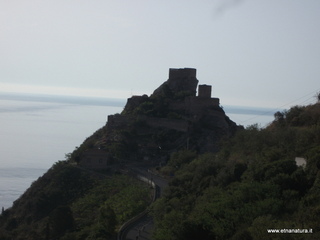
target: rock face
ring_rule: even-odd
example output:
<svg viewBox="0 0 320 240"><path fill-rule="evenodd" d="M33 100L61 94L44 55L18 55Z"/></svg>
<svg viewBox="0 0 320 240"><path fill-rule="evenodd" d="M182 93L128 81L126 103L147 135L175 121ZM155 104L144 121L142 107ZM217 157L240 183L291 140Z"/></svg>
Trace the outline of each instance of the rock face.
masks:
<svg viewBox="0 0 320 240"><path fill-rule="evenodd" d="M182 69L169 69L169 79L159 87L149 96L145 95L141 96L134 96L128 99L127 103L122 113L108 116L108 120L106 125L103 129L104 133L99 138L91 147L104 149L113 160L148 160L154 163L163 161L172 153L182 149L190 149L200 153L207 152L214 152L218 150L218 143L222 137L228 137L235 133L238 127L235 123L228 118L223 110L219 105L219 98L211 98L211 86L207 85L199 85L198 97L196 94L198 82L196 75L196 69L188 68Z"/></svg>

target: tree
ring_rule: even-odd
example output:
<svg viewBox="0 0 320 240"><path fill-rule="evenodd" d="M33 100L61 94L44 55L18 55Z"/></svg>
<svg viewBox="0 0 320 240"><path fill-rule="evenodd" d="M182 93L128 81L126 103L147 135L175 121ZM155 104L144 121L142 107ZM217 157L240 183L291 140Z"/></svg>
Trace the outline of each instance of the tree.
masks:
<svg viewBox="0 0 320 240"><path fill-rule="evenodd" d="M99 225L105 229L107 233L114 234L116 225L117 225L116 215L114 211L109 205L105 205L100 208L99 223Z"/></svg>
<svg viewBox="0 0 320 240"><path fill-rule="evenodd" d="M274 115L275 121L283 121L284 119L284 113L279 111L277 111Z"/></svg>
<svg viewBox="0 0 320 240"><path fill-rule="evenodd" d="M115 234L115 228L117 224L116 215L113 209L108 205L105 205L100 208L99 212L98 223L94 225L92 229L90 234L87 239L89 240L112 239Z"/></svg>
<svg viewBox="0 0 320 240"><path fill-rule="evenodd" d="M320 92L317 92L316 95L317 102L320 103Z"/></svg>
<svg viewBox="0 0 320 240"><path fill-rule="evenodd" d="M52 212L49 218L51 229L51 233L52 237L57 237L61 236L69 230L73 229L74 225L74 220L72 212L70 207L68 206L59 206Z"/></svg>

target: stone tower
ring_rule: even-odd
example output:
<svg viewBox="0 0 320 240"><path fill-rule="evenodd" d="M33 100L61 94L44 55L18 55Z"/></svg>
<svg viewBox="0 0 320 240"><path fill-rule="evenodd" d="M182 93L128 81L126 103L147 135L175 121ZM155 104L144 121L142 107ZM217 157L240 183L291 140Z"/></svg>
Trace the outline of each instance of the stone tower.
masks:
<svg viewBox="0 0 320 240"><path fill-rule="evenodd" d="M212 85L211 87L211 85L207 85L203 84L204 85L199 85L198 88L198 97L207 98L211 98Z"/></svg>
<svg viewBox="0 0 320 240"><path fill-rule="evenodd" d="M174 94L181 92L187 92L191 94L189 95L196 96L196 91L198 83L198 81L196 77L196 69L192 68L179 68L181 69L170 68L169 71L169 79L165 82L153 92L153 96L159 95L166 89L168 89Z"/></svg>
<svg viewBox="0 0 320 240"><path fill-rule="evenodd" d="M182 68L178 69L174 68L170 68L169 71L169 79L186 78L196 78L196 69L192 68Z"/></svg>

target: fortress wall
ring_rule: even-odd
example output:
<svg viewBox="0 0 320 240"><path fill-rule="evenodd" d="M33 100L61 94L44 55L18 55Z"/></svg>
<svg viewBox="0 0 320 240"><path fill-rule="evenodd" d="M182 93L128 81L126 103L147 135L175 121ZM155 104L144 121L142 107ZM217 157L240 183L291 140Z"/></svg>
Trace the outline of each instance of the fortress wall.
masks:
<svg viewBox="0 0 320 240"><path fill-rule="evenodd" d="M186 114L197 114L203 112L204 112L209 108L215 107L219 107L219 98L204 98L191 96L185 98L184 101L174 102L170 104L169 109L174 111L185 110Z"/></svg>
<svg viewBox="0 0 320 240"><path fill-rule="evenodd" d="M191 114L193 114L206 111L206 109L207 109L214 106L219 106L219 98L204 98L194 97L190 97L185 99L186 109L188 109Z"/></svg>
<svg viewBox="0 0 320 240"><path fill-rule="evenodd" d="M146 122L149 126L157 128L158 127L164 128L171 129L183 132L187 132L188 128L188 123L184 120L175 119L157 118L153 118L149 117L151 118L146 118Z"/></svg>
<svg viewBox="0 0 320 240"><path fill-rule="evenodd" d="M170 68L169 71L169 79L182 78L196 78L196 69L192 68L182 68L178 69L174 68Z"/></svg>
<svg viewBox="0 0 320 240"><path fill-rule="evenodd" d="M185 132L188 130L188 123L184 120L177 119L157 118L142 116L140 116L140 120L145 121L148 126L155 127L155 128L160 127ZM132 123L133 119L129 118L128 116L124 116L116 114L117 115L109 115L108 118L108 126L112 128L117 128L121 127L128 126L128 124Z"/></svg>
<svg viewBox="0 0 320 240"><path fill-rule="evenodd" d="M132 119L127 116L125 116L118 114L114 114L116 115L108 115L108 119L107 123L109 127L113 127L118 128L116 127L126 126L133 121L132 120Z"/></svg>
<svg viewBox="0 0 320 240"><path fill-rule="evenodd" d="M174 110L172 111L179 110L177 111L182 110L186 110L186 105L185 101L177 101L175 102L171 102L169 106L168 105L169 110Z"/></svg>

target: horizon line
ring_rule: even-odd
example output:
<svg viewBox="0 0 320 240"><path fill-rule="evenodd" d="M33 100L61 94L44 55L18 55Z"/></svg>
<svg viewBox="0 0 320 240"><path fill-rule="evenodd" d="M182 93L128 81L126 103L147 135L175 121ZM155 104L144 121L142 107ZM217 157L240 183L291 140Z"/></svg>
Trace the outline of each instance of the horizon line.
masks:
<svg viewBox="0 0 320 240"><path fill-rule="evenodd" d="M64 103L78 105L106 106L117 107L124 107L128 99L122 98L117 98L96 96L82 96L66 95L44 94L34 93L0 92L0 99L7 100L16 101L41 102L60 103ZM279 109L263 107L253 106L222 105L224 106L220 105L226 113L231 114L259 115L266 115L273 116L276 111L281 111L285 109Z"/></svg>

